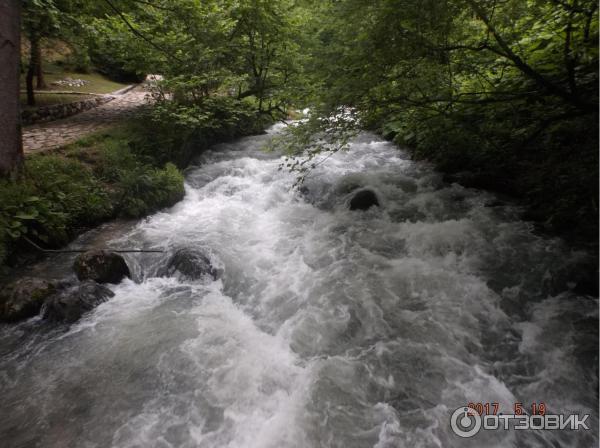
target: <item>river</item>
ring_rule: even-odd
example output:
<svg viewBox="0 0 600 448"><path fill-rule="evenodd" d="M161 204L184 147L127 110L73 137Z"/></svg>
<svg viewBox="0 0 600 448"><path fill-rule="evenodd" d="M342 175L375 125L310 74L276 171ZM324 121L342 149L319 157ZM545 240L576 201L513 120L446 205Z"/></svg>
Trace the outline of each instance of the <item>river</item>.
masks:
<svg viewBox="0 0 600 448"><path fill-rule="evenodd" d="M208 255L219 274L217 281L192 281L156 276L169 254L128 254L135 278L110 287L117 295L71 326L47 324L38 317L16 325L0 325L0 445L4 447L237 447L241 448L330 447L598 447L597 349L598 299L580 294L571 277L587 256L558 239L535 235L532 224L519 220L519 207L497 200L492 194L443 183L441 176L425 163L411 161L406 152L370 133L361 133L348 152L340 152L318 166L308 177L301 192L292 188L296 177L280 168L281 156L261 150L281 124L264 134L221 145L203 154L186 173L186 196L178 205L138 222L107 225L81 236L72 247L104 246L163 249L196 248ZM498 403L501 412L512 413L514 405L546 404L548 413L590 414L587 431L484 430L471 439L457 437L449 427L452 411L469 403ZM365 211L350 211L346 205L354 190L367 187L376 192L382 205ZM69 276L70 255L54 256L31 271L50 276Z"/></svg>

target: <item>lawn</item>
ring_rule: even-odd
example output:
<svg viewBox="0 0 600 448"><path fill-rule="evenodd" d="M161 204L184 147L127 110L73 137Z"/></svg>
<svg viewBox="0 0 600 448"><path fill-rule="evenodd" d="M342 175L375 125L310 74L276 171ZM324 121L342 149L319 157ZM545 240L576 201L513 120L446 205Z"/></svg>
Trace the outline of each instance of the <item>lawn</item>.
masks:
<svg viewBox="0 0 600 448"><path fill-rule="evenodd" d="M126 87L128 85L113 81L96 72L84 73L78 73L66 71L57 64L45 63L44 68L45 80L49 90L60 91L69 91L85 93L94 93L103 94L112 92ZM89 81L89 84L79 87L71 87L67 86L53 85L52 82L61 80L67 77ZM25 75L21 76L21 89L25 91Z"/></svg>
<svg viewBox="0 0 600 448"><path fill-rule="evenodd" d="M47 85L47 89L37 90L35 94L36 106L26 106L26 96L25 75L21 75L21 90L20 99L24 109L30 109L34 108L80 101L90 97L88 94L104 94L113 92L128 86L125 84L113 81L96 72L84 73L78 73L66 70L58 64L45 62L44 69L45 81ZM53 82L65 79L65 78L80 79L90 82L84 86L76 87L57 85L52 85ZM44 93L47 92L76 92L77 94Z"/></svg>

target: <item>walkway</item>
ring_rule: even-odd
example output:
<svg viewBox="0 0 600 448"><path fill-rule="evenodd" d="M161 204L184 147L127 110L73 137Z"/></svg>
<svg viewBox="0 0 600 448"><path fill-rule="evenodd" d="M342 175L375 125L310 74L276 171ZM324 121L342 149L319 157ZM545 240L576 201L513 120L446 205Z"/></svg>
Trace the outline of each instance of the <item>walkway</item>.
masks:
<svg viewBox="0 0 600 448"><path fill-rule="evenodd" d="M133 115L140 107L149 103L148 92L140 85L123 94L117 94L114 99L100 106L73 116L60 120L28 126L23 129L23 145L25 153L31 154L63 146L73 142L89 134L106 128Z"/></svg>

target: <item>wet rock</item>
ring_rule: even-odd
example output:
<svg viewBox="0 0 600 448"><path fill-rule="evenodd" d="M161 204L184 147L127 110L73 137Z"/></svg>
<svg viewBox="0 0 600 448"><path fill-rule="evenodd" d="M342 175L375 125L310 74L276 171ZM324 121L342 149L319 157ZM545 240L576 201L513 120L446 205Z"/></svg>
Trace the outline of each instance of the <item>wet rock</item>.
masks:
<svg viewBox="0 0 600 448"><path fill-rule="evenodd" d="M43 308L43 318L50 321L73 323L86 313L115 295L110 289L91 280L87 280L73 287L69 288L50 297L46 301Z"/></svg>
<svg viewBox="0 0 600 448"><path fill-rule="evenodd" d="M308 196L310 195L310 191L308 187L306 185L302 185L298 188L298 192L302 195L304 196Z"/></svg>
<svg viewBox="0 0 600 448"><path fill-rule="evenodd" d="M117 253L99 250L84 252L76 258L74 265L75 272L79 280L92 280L99 283L110 283L117 284L125 277L131 277L130 271L123 257Z"/></svg>
<svg viewBox="0 0 600 448"><path fill-rule="evenodd" d="M43 279L28 277L24 277L9 284L0 291L0 320L8 322L13 322L35 316L38 314L46 298L56 292L57 286L53 283Z"/></svg>
<svg viewBox="0 0 600 448"><path fill-rule="evenodd" d="M366 189L357 192L352 198L349 203L350 210L366 210L373 206L380 206L379 201L376 194L370 190Z"/></svg>
<svg viewBox="0 0 600 448"><path fill-rule="evenodd" d="M181 249L176 251L169 261L166 267L159 272L159 276L174 276L179 275L190 280L197 280L209 275L212 279L217 279L217 274L208 257L198 251L190 249Z"/></svg>

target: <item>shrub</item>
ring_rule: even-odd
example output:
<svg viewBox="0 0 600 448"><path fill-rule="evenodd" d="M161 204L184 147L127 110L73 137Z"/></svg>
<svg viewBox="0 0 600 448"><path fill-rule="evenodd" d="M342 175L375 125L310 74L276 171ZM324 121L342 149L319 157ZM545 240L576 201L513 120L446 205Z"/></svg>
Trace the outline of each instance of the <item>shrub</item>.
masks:
<svg viewBox="0 0 600 448"><path fill-rule="evenodd" d="M121 171L118 185L121 190L121 194L118 206L119 213L123 216L132 218L144 216L154 210L171 205L182 199L184 195L183 176L173 163L167 163L163 169L154 168L144 165L140 166L134 171Z"/></svg>
<svg viewBox="0 0 600 448"><path fill-rule="evenodd" d="M72 226L81 225L85 226L95 223L104 218L111 215L112 209L109 196L102 185L87 166L77 161L63 158L57 156L47 155L29 159L26 166L26 176L35 186L37 191L43 192L44 198L52 204L56 211L63 213L68 217L67 223Z"/></svg>
<svg viewBox="0 0 600 448"><path fill-rule="evenodd" d="M183 177L175 165L168 163L163 167L157 167L144 157L133 152L128 137L118 134L103 134L87 138L67 150L68 157L53 155L41 155L28 158L23 175L18 182L4 180L0 181L0 267L10 254L21 248L28 247L27 239L49 247L64 245L80 228L95 225L118 214L127 217L141 217L157 209L174 204L184 196Z"/></svg>

